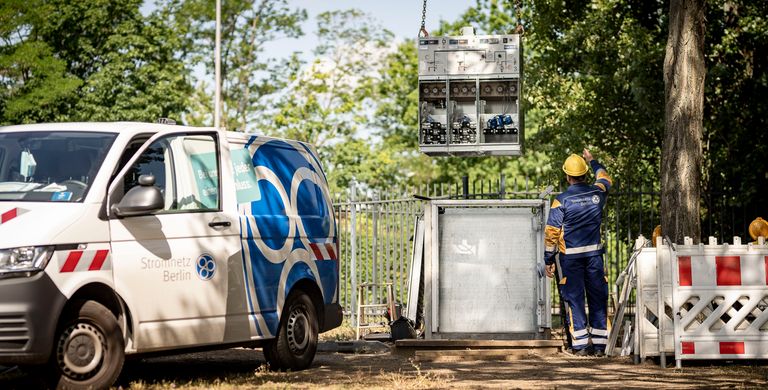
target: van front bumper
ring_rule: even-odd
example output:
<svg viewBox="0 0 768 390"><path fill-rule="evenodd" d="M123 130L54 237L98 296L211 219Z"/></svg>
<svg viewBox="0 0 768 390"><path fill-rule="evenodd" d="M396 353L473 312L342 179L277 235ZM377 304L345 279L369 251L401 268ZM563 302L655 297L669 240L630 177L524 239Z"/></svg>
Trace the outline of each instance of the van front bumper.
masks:
<svg viewBox="0 0 768 390"><path fill-rule="evenodd" d="M53 349L52 347L57 320L67 300L45 272L40 272L32 276L0 279L0 365L28 365L41 364L47 362Z"/></svg>

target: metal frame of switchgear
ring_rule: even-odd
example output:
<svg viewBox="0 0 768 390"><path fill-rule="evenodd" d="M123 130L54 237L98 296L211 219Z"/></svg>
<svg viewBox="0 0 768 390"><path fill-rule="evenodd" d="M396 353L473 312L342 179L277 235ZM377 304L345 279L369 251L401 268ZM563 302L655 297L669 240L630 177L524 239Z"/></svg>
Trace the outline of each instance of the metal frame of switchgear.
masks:
<svg viewBox="0 0 768 390"><path fill-rule="evenodd" d="M423 153L434 156L454 155L461 156L481 156L486 155L515 156L523 154L524 134L523 82L524 77L522 34L494 35L476 35L468 33L459 36L420 37L418 42L419 68L418 110L419 122L419 148ZM500 123L504 117L509 117L510 123ZM500 122L491 122L498 117Z"/></svg>

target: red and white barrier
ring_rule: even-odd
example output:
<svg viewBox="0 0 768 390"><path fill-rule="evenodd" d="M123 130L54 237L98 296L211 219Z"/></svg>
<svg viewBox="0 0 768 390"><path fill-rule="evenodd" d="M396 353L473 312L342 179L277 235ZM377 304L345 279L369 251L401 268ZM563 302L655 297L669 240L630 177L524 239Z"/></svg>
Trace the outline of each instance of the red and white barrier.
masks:
<svg viewBox="0 0 768 390"><path fill-rule="evenodd" d="M635 324L637 335L637 341L635 345L635 352L642 359L659 356L663 353L671 355L674 353L674 330L671 287L673 278L669 272L659 272L658 262L662 264L661 269L669 269L670 256L658 256L656 248L650 247L642 247L636 261L636 298ZM662 302L659 298L659 284L663 285Z"/></svg>
<svg viewBox="0 0 768 390"><path fill-rule="evenodd" d="M691 245L690 241L676 247L674 251L663 245L658 247L657 257L664 257L667 252L672 260L667 272L672 274L672 298L674 314L674 346L677 365L681 366L681 360L692 359L768 359L768 245L741 245L739 237L734 237L734 244L717 245L714 239L710 239L710 245Z"/></svg>

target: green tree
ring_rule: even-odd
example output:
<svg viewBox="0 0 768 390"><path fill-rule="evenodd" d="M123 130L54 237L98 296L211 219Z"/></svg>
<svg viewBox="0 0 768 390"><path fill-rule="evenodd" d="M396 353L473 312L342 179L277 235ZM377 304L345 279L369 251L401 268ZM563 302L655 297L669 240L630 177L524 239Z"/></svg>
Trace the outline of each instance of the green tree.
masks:
<svg viewBox="0 0 768 390"><path fill-rule="evenodd" d="M133 120L154 122L163 116L179 120L187 110L192 92L190 70L184 62L183 53L185 42L177 33L179 22L171 17L176 6L172 3L159 8L146 18L139 13L140 1L136 1L133 7L125 10L125 14L111 26L111 33L96 46L100 53L94 66L89 66L79 100L71 117L76 120L90 121L97 120L106 121ZM77 12L69 17L89 20L93 17L91 12ZM110 4L104 4L105 10L113 10ZM75 67L73 72L80 69Z"/></svg>
<svg viewBox="0 0 768 390"><path fill-rule="evenodd" d="M222 108L221 126L230 130L253 130L252 125L267 107L264 103L264 97L277 91L284 85L283 71L278 61L265 55L265 45L281 38L296 38L303 35L300 24L307 18L306 10L293 8L285 0L234 0L222 2L221 45ZM191 64L203 63L207 79L213 79L214 71L215 25L215 0L185 0L175 12L175 18L189 26L180 32L187 39ZM211 125L213 121L213 107L207 101L213 98L210 92L208 96L197 94L192 104L194 112L188 119L195 125Z"/></svg>
<svg viewBox="0 0 768 390"><path fill-rule="evenodd" d="M76 92L82 81L67 73L65 62L55 56L53 50L48 44L37 39L37 31L31 27L40 22L38 14L29 12L29 7L34 8L41 6L40 1L31 1L10 0L0 5L0 82L0 123L28 123L38 121L55 121L65 117L68 109L76 99Z"/></svg>
<svg viewBox="0 0 768 390"><path fill-rule="evenodd" d="M304 64L295 56L287 67L291 71L286 88L272 97L272 113L263 117L260 126L267 133L308 142L317 146L328 170L329 181L335 190L346 188L353 177L372 186L388 182L396 173L397 167L389 163L387 154L376 150L371 128L373 109L377 103L374 94L383 60L382 55L392 38L392 34L379 26L367 15L358 10L350 10L325 12L317 16L319 43L313 53L315 57L311 63Z"/></svg>
<svg viewBox="0 0 768 390"><path fill-rule="evenodd" d="M4 22L0 35L3 44L0 48L0 81L5 87L0 95L0 121L4 123L79 120L134 120L153 121L162 116L179 118L186 109L190 90L188 79L189 70L184 66L182 41L176 38L175 24L169 21L170 7L160 7L146 18L139 11L142 0L117 1L113 0L97 0L86 2L72 2L61 0L39 0L25 1L11 0L0 6L0 20Z"/></svg>
<svg viewBox="0 0 768 390"><path fill-rule="evenodd" d="M661 219L662 231L676 243L683 243L685 236L692 238L698 244L701 234L700 200L701 186L704 89L706 72L704 54L705 18L705 0L671 0L669 10L669 33L666 49L664 67L665 99L665 131L662 147L661 190Z"/></svg>
<svg viewBox="0 0 768 390"><path fill-rule="evenodd" d="M707 1L706 20L705 56L707 71L704 98L704 149L703 188L707 190L703 205L707 218L704 223L712 222L717 225L730 224L733 219L718 195L726 196L728 201L743 207L747 225L756 216L768 216L768 204L765 200L768 192L768 133L768 102L765 98L768 94L768 3L744 0L730 1ZM733 230L738 233L744 228L737 220Z"/></svg>
<svg viewBox="0 0 768 390"><path fill-rule="evenodd" d="M538 133L528 140L532 149L546 153L551 159L551 170L561 176L559 166L569 153L578 153L584 147L592 147L594 154L608 166L613 176L619 180L658 175L661 132L663 128L663 93L662 66L666 20L662 12L662 3L657 1L636 4L624 1L603 2L537 2L528 9L529 20L526 31L526 82L530 106L539 111L542 118Z"/></svg>
<svg viewBox="0 0 768 390"><path fill-rule="evenodd" d="M613 0L602 2L525 2L523 12L525 28L527 129L534 127L536 133L527 132L527 152L544 153L549 159L549 181L556 180L562 158L586 145L593 146L596 155L605 162L618 182L637 181L652 182L655 190L660 190L661 142L664 129L664 91L663 76L664 52L669 29L669 1L639 1ZM743 0L725 2L708 0L706 4L704 58L707 71L704 86L703 148L702 187L707 189L702 200L705 223L724 226L723 231L743 232L741 218L734 219L726 202L743 206L746 223L756 216L768 214L768 204L764 200L768 187L768 161L764 157L768 151L768 102L763 98L768 90L768 3ZM462 17L491 31L504 32L509 12L491 14L495 1L481 0ZM459 23L444 25L455 29Z"/></svg>

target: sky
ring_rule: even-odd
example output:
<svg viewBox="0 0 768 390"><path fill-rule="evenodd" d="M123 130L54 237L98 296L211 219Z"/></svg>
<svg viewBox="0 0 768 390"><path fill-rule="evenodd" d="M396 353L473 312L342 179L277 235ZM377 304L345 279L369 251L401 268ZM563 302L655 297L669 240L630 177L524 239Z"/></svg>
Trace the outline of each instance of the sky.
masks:
<svg viewBox="0 0 768 390"><path fill-rule="evenodd" d="M317 28L316 16L324 11L341 10L356 8L372 16L385 28L394 34L397 41L417 36L421 21L422 0L288 0L288 4L293 7L306 9L308 13L308 19L301 25L305 35L298 39L284 38L265 44L265 54L272 58L287 58L295 51L302 51L301 58L307 61L312 60L311 51L319 43L315 33ZM436 30L441 20L453 21L468 8L475 5L475 0L428 0L427 4L426 23L427 32ZM143 13L147 14L156 8L153 0L145 0L141 9ZM194 71L197 78L202 79L206 78L204 69L201 64ZM210 79L209 86L214 83Z"/></svg>
<svg viewBox="0 0 768 390"><path fill-rule="evenodd" d="M420 27L423 2L420 0L288 0L289 6L306 9L308 13L308 18L302 26L305 36L299 39L282 39L265 45L271 57L280 58L288 57L293 51L301 51L308 56L317 43L316 31L316 15L326 11L357 8L374 17L385 28L393 32L397 40L416 37ZM475 4L475 0L432 0L427 2L426 27L428 31L434 31L438 26L440 20L453 21L467 9ZM154 1L150 0L145 0L142 9L143 14L149 13L155 8Z"/></svg>
<svg viewBox="0 0 768 390"><path fill-rule="evenodd" d="M365 12L376 18L381 25L395 34L398 40L415 37L420 29L422 5L422 0L292 0L288 0L291 6L307 9L309 18L303 25L303 30L306 35L300 39L284 39L273 42L266 46L266 51L270 56L278 58L287 57L294 51L302 51L307 56L318 42L315 33L317 27L315 18L318 14L326 11L356 8ZM426 28L429 32L437 28L440 20L454 20L467 9L475 4L475 0L432 0L427 2Z"/></svg>

